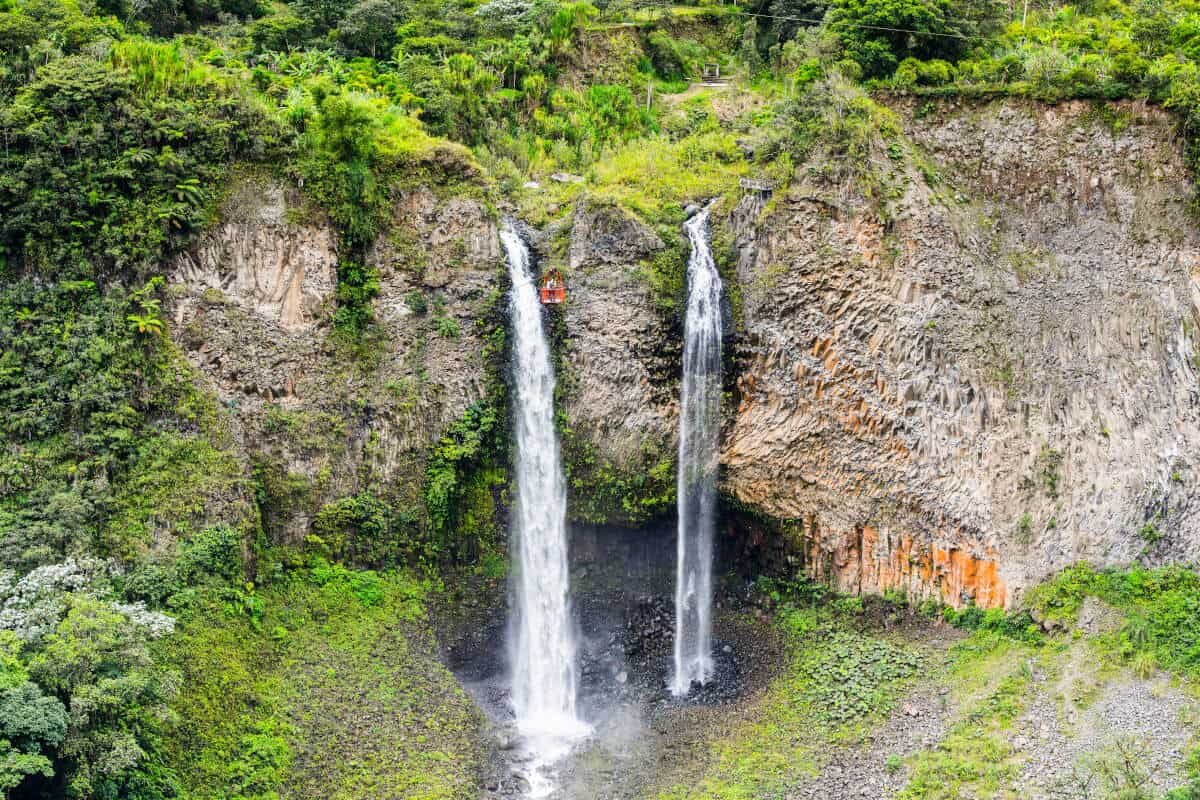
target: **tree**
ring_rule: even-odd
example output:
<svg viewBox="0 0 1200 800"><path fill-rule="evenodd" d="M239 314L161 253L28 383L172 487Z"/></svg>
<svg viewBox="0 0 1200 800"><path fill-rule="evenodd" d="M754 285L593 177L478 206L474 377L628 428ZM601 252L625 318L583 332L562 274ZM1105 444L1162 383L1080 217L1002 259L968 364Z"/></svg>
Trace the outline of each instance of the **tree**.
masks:
<svg viewBox="0 0 1200 800"><path fill-rule="evenodd" d="M152 795L155 779L141 770L148 749L152 747L162 721L171 717L168 704L178 689L178 676L154 665L146 642L169 627L158 627L163 618L136 606L126 608L94 598L79 596L72 599L69 612L30 662L30 675L65 702L69 710L68 723L58 753L66 772L68 794L81 798L130 796L129 786L137 785L142 793Z"/></svg>
<svg viewBox="0 0 1200 800"><path fill-rule="evenodd" d="M763 70L764 65L758 49L757 37L758 31L756 20L752 18L744 26L739 54L747 66L747 70L752 77Z"/></svg>
<svg viewBox="0 0 1200 800"><path fill-rule="evenodd" d="M292 5L309 24L316 35L322 35L336 28L347 11L348 4L347 0L298 0Z"/></svg>
<svg viewBox="0 0 1200 800"><path fill-rule="evenodd" d="M481 67L474 57L466 53L456 53L446 59L443 76L443 83L457 102L458 112L455 132L458 138L468 141L478 141L485 132L485 104L488 94L497 82L496 76Z"/></svg>
<svg viewBox="0 0 1200 800"><path fill-rule="evenodd" d="M338 29L338 38L342 45L351 51L374 58L379 50L387 51L395 41L395 27L401 15L392 0L363 0L348 10Z"/></svg>
<svg viewBox="0 0 1200 800"><path fill-rule="evenodd" d="M249 27L248 34L256 52L261 53L267 51L289 51L303 42L308 32L308 23L295 14L285 11L255 20Z"/></svg>
<svg viewBox="0 0 1200 800"><path fill-rule="evenodd" d="M684 58L676 41L665 31L655 30L647 37L646 45L652 65L657 73L664 78L681 78L685 71L685 65Z"/></svg>
<svg viewBox="0 0 1200 800"><path fill-rule="evenodd" d="M904 57L955 60L967 50L972 39L998 23L1000 4L994 0L975 0L971 2L956 2L952 0L834 0L827 18L829 28L839 35L850 57L862 67L864 79L889 76Z"/></svg>
<svg viewBox="0 0 1200 800"><path fill-rule="evenodd" d="M532 22L534 5L530 0L491 0L476 9L475 16L479 21L485 36L510 37L519 32L527 32Z"/></svg>
<svg viewBox="0 0 1200 800"><path fill-rule="evenodd" d="M605 146L615 142L625 141L643 130L643 112L627 87L611 85L594 85L589 87L583 97L586 120L585 128L587 137L591 142L593 155L599 155Z"/></svg>
<svg viewBox="0 0 1200 800"><path fill-rule="evenodd" d="M772 0L768 5L769 13L773 18L772 38L777 42L784 43L793 39L799 29L816 24L803 20L819 20L823 18L828 6L827 0Z"/></svg>
<svg viewBox="0 0 1200 800"><path fill-rule="evenodd" d="M62 703L55 698L45 696L37 685L28 680L28 674L20 659L21 642L12 631L0 631L0 794L6 796L30 775L53 776L53 764L47 754L63 741L67 728L67 715Z"/></svg>
<svg viewBox="0 0 1200 800"><path fill-rule="evenodd" d="M129 21L135 20L146 23L152 32L158 35L166 36L183 29L185 20L184 12L179 0L128 0L127 12Z"/></svg>
<svg viewBox="0 0 1200 800"><path fill-rule="evenodd" d="M41 30L35 20L24 14L7 12L0 14L0 51L16 57L23 54L24 49L38 40Z"/></svg>

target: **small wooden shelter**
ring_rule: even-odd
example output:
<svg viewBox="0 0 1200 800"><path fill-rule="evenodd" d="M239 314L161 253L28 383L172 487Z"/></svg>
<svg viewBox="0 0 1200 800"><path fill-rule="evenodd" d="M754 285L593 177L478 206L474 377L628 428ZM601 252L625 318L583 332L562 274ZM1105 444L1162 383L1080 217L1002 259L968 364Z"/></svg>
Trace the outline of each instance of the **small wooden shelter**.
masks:
<svg viewBox="0 0 1200 800"><path fill-rule="evenodd" d="M743 177L739 179L739 184L744 194L754 194L761 199L769 199L776 187L773 182L763 179Z"/></svg>

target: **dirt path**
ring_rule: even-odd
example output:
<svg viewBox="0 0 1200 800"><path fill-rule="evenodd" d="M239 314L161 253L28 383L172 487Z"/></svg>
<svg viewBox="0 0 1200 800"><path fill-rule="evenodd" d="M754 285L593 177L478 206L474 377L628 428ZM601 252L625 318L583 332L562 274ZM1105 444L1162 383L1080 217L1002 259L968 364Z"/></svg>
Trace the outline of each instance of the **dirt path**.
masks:
<svg viewBox="0 0 1200 800"><path fill-rule="evenodd" d="M707 91L723 91L729 89L729 84L725 83L691 83L685 91L673 94L663 94L659 97L667 104L674 105L691 99Z"/></svg>

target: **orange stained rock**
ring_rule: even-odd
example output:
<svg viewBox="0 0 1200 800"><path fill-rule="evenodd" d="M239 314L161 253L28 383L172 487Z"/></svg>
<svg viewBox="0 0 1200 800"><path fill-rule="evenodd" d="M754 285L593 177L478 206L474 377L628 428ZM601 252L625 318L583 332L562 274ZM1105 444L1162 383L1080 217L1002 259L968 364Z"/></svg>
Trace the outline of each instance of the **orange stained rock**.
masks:
<svg viewBox="0 0 1200 800"><path fill-rule="evenodd" d="M816 526L809 526L813 533L808 541L807 565L815 578L829 581L842 590L857 593L882 593L889 590L899 590L914 598L934 598L958 609L970 602L983 608L1006 607L1009 601L1007 588L1000 576L994 552L976 557L967 541L944 547L915 540L912 535L883 532L867 525L845 532L823 535Z"/></svg>

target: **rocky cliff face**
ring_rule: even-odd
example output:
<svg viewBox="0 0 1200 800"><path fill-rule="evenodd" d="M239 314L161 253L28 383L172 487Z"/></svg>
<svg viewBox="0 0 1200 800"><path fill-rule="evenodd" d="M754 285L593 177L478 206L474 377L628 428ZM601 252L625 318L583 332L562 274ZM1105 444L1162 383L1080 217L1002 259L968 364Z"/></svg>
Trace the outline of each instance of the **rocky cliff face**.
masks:
<svg viewBox="0 0 1200 800"><path fill-rule="evenodd" d="M653 343L661 325L644 282L636 276L638 262L664 247L658 236L621 210L583 202L575 212L568 253L568 266L573 279L571 301L566 310L568 357L573 383L565 409L569 418L616 463L627 466L638 463L647 441L659 446L669 442L674 432L673 395L664 384L669 384L665 342Z"/></svg>
<svg viewBox="0 0 1200 800"><path fill-rule="evenodd" d="M740 235L738 274L745 300L738 406L728 424L723 448L724 488L730 495L774 517L800 521L809 569L852 591L897 589L958 604L1012 604L1023 587L1079 559L1117 564L1138 556L1181 559L1200 556L1200 515L1194 484L1200 477L1200 434L1195 335L1200 267L1200 239L1186 209L1193 190L1179 143L1165 114L1128 105L1102 114L1082 104L1054 107L1010 102L974 107L897 104L907 133L879 185L892 196L882 207L820 179L819 163L800 168L800 179L764 210L748 200L732 216Z"/></svg>
<svg viewBox="0 0 1200 800"><path fill-rule="evenodd" d="M670 335L669 322L656 310L653 297L640 273L641 263L665 247L659 236L624 210L585 198L578 204L571 219L567 238L566 265L571 289L570 300L565 309L564 374L560 376L569 435L564 439L573 480L571 512L575 518L596 522L639 523L673 501L673 461L677 438L679 337Z"/></svg>
<svg viewBox="0 0 1200 800"><path fill-rule="evenodd" d="M1196 334L1200 313L1200 236L1188 211L1192 181L1168 116L1142 107L1046 106L1016 102L942 106L893 102L904 131L856 184L831 183L822 163L801 164L796 180L767 203L749 197L714 222L736 236L734 285L741 299L722 455L725 496L776 521L810 572L850 591L898 590L955 604L1006 605L1047 574L1083 558L1099 564L1200 558L1200 434ZM417 506L429 448L486 390L487 330L475 321L503 315L502 255L492 214L477 200L414 190L398 199L393 228L369 256L381 276L379 345L368 360L349 357L329 329L337 262L334 233L290 188L259 180L234 189L220 225L175 265L174 335L233 414L246 452L269 490L269 527L278 540L299 541L324 502L370 488L396 507ZM638 524L673 503L680 330L645 278L650 259L687 261L666 238L620 208L583 196L570 216L535 238L542 262L567 270L570 302L546 317L558 346L572 515L576 520Z"/></svg>
<svg viewBox="0 0 1200 800"><path fill-rule="evenodd" d="M222 221L175 264L169 275L177 299L173 309L173 335L234 417L246 457L253 462L268 493L268 531L276 540L296 543L310 532L315 513L328 501L370 488L400 508L417 504L428 450L485 390L485 331L475 324L496 301L502 259L494 219L478 200L439 197L427 189L407 193L396 203L393 229L377 243L369 259L379 270L381 289L376 311L379 327L368 353L353 353L335 337L330 325L336 286L336 235L328 223L306 207L298 191L270 180L248 178L235 186L222 212Z"/></svg>

